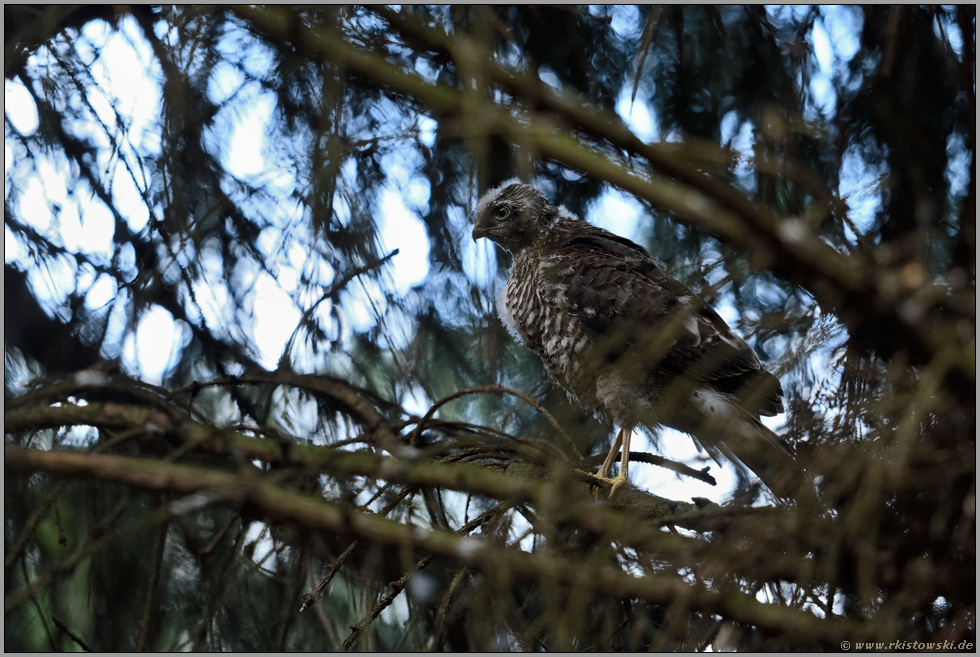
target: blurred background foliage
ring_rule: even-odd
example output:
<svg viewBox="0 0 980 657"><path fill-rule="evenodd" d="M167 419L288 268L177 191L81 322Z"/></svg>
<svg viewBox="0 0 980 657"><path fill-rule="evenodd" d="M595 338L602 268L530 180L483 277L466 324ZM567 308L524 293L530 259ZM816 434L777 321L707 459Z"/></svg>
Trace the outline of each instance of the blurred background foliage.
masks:
<svg viewBox="0 0 980 657"><path fill-rule="evenodd" d="M556 650L837 649L845 641L975 641L975 7L444 6L196 7L5 5L5 649L10 650ZM821 490L820 504L780 507L728 465L730 487L692 505L690 493L628 491L612 504L594 504L585 483L569 474L586 454L605 453L614 428L574 406L549 382L536 356L513 341L495 315L494 292L505 278L510 255L470 240L471 213L481 192L514 174L535 183L557 204L645 245L752 343L788 393L779 428ZM641 465L650 480L676 479L668 470ZM686 437L649 435L650 451Z"/></svg>

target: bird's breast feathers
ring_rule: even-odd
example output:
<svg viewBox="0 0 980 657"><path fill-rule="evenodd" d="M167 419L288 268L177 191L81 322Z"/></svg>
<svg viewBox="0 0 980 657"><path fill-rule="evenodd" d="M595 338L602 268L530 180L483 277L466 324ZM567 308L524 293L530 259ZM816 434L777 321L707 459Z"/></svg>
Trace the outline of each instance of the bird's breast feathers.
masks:
<svg viewBox="0 0 980 657"><path fill-rule="evenodd" d="M569 310L565 295L565 285L547 275L554 263L537 259L529 254L522 254L516 258L508 283L498 292L497 307L502 321L513 335L541 357L550 375L568 391L578 393L580 386L576 377L582 367L577 356L590 340L577 315Z"/></svg>

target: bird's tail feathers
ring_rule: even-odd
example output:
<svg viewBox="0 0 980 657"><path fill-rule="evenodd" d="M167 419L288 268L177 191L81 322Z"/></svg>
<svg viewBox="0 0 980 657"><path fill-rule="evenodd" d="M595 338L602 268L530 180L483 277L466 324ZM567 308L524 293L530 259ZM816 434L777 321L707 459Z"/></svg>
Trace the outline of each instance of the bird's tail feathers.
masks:
<svg viewBox="0 0 980 657"><path fill-rule="evenodd" d="M796 499L813 496L814 492L813 484L798 463L783 440L755 417L732 403L723 394L700 391L693 396L694 408L690 409L672 425L688 433L714 457L719 451L736 464L753 472L769 489L773 494L783 500Z"/></svg>
<svg viewBox="0 0 980 657"><path fill-rule="evenodd" d="M751 471L765 484L774 495L783 500L796 499L812 488L808 477L778 436L755 418L745 417L730 424L724 434L716 445L729 459Z"/></svg>

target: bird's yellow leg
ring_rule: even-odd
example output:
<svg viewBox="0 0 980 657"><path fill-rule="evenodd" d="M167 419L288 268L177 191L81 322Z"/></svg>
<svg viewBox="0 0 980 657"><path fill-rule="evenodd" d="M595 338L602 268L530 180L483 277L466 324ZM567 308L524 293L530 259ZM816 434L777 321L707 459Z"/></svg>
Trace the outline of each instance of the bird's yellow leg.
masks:
<svg viewBox="0 0 980 657"><path fill-rule="evenodd" d="M618 434L608 454L598 472L596 476L601 479L609 481L608 475L612 465L620 452L622 441L623 431L621 430Z"/></svg>
<svg viewBox="0 0 980 657"><path fill-rule="evenodd" d="M601 479L611 484L609 498L613 497L617 490L628 484L628 467L631 436L631 428L624 427L619 432L610 451L599 470L596 476ZM610 479L608 475L612 465L620 454L622 454L619 474L614 478Z"/></svg>
<svg viewBox="0 0 980 657"><path fill-rule="evenodd" d="M622 454L620 468L617 477L613 480L611 489L608 498L612 498L618 489L629 484L628 477L628 470L630 447L632 429L624 427L621 432L622 436Z"/></svg>

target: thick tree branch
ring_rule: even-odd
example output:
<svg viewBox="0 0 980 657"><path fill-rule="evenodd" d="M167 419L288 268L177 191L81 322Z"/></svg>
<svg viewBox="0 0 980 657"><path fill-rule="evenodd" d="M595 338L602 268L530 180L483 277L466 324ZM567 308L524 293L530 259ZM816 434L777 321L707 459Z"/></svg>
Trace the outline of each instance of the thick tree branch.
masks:
<svg viewBox="0 0 980 657"><path fill-rule="evenodd" d="M151 433L169 433L200 451L226 455L237 454L248 459L303 467L311 471L341 476L368 476L407 486L441 488L486 496L515 503L550 505L555 473L531 464L513 463L503 475L494 468L463 464L448 464L392 458L365 451L348 451L330 447L290 443L286 453L282 441L248 436L237 432L208 427L189 420L174 424L163 413L138 407L111 403L82 406L68 405L53 407L16 409L5 416L5 433L13 433L62 426L90 426L118 429L141 426ZM625 491L625 495L614 497L613 506L650 519L669 518L679 513L688 513L698 510L694 504L671 501L639 491ZM133 467L151 476L166 479L173 464L131 459ZM93 463L102 463L113 472L120 467L117 456L107 456L108 461L71 461L79 471L98 477L103 473ZM96 455L71 454L66 452L50 452L53 459L101 458ZM584 482L578 486L580 494L586 495L589 487ZM14 468L19 461L15 460L7 465ZM6 445L9 450L21 449L13 445ZM410 457L412 451L400 450Z"/></svg>
<svg viewBox="0 0 980 657"><path fill-rule="evenodd" d="M72 476L92 476L145 489L190 494L206 492L210 500L252 504L273 522L293 522L305 527L419 551L469 565L491 577L500 572L525 580L566 584L574 589L588 580L589 586L622 600L641 599L653 604L667 606L679 598L687 600L687 607L804 640L823 641L829 645L846 638L852 640L868 635L869 627L846 622L822 619L798 609L763 603L734 589L715 590L699 585L692 586L681 579L663 575L635 577L613 567L578 563L552 554L532 554L496 545L478 537L459 537L445 531L425 529L327 503L320 498L280 488L251 470L233 473L192 466L115 456L29 450L8 443L5 447L5 466L8 471L41 471ZM589 529L606 532L613 528L596 526Z"/></svg>

